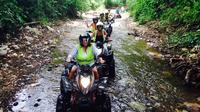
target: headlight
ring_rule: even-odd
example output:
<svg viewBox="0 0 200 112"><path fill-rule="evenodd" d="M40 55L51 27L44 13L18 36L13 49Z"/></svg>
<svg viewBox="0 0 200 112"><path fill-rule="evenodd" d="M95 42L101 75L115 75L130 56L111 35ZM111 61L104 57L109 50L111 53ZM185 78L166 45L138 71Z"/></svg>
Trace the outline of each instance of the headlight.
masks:
<svg viewBox="0 0 200 112"><path fill-rule="evenodd" d="M85 88L87 88L89 86L90 82L90 78L88 77L81 77L81 81L80 81L82 86Z"/></svg>
<svg viewBox="0 0 200 112"><path fill-rule="evenodd" d="M101 49L97 49L97 55L100 55L102 53L102 49L100 48Z"/></svg>

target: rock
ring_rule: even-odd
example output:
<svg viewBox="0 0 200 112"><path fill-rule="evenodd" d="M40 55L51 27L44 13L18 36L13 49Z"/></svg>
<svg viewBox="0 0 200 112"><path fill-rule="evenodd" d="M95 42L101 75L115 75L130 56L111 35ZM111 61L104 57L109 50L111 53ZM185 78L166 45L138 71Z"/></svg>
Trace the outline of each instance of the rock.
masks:
<svg viewBox="0 0 200 112"><path fill-rule="evenodd" d="M29 46L30 44L31 46L31 44L28 40L25 44Z"/></svg>
<svg viewBox="0 0 200 112"><path fill-rule="evenodd" d="M31 32L35 33L37 35L41 35L42 33L36 28L32 28L28 26L24 28L28 30Z"/></svg>
<svg viewBox="0 0 200 112"><path fill-rule="evenodd" d="M31 54L26 58L31 59L32 58L32 54Z"/></svg>
<svg viewBox="0 0 200 112"><path fill-rule="evenodd" d="M32 41L35 40L31 37L27 36L23 37L28 41Z"/></svg>
<svg viewBox="0 0 200 112"><path fill-rule="evenodd" d="M3 108L0 108L0 112L3 112Z"/></svg>
<svg viewBox="0 0 200 112"><path fill-rule="evenodd" d="M200 104L196 103L194 103L184 102L184 104L188 109L190 112L199 112L200 108Z"/></svg>
<svg viewBox="0 0 200 112"><path fill-rule="evenodd" d="M155 100L156 100L160 99L156 96L151 96L149 97Z"/></svg>
<svg viewBox="0 0 200 112"><path fill-rule="evenodd" d="M191 51L191 52L195 53L200 52L200 45L197 45L193 47Z"/></svg>
<svg viewBox="0 0 200 112"><path fill-rule="evenodd" d="M13 53L12 56L13 57L17 57L18 56L17 53Z"/></svg>
<svg viewBox="0 0 200 112"><path fill-rule="evenodd" d="M38 107L39 105L40 104L36 103L35 102L34 107Z"/></svg>
<svg viewBox="0 0 200 112"><path fill-rule="evenodd" d="M153 105L156 107L160 107L161 105L161 104L157 102Z"/></svg>
<svg viewBox="0 0 200 112"><path fill-rule="evenodd" d="M28 68L33 68L33 65L27 65Z"/></svg>
<svg viewBox="0 0 200 112"><path fill-rule="evenodd" d="M46 26L49 31L53 32L55 30L49 26Z"/></svg>
<svg viewBox="0 0 200 112"><path fill-rule="evenodd" d="M180 49L184 52L188 52L189 50L186 48L185 48Z"/></svg>
<svg viewBox="0 0 200 112"><path fill-rule="evenodd" d="M56 48L56 45L51 45L50 48Z"/></svg>
<svg viewBox="0 0 200 112"><path fill-rule="evenodd" d="M8 46L6 45L2 45L0 48L0 56L3 56L7 54L9 50Z"/></svg>
<svg viewBox="0 0 200 112"><path fill-rule="evenodd" d="M17 45L12 45L12 46L15 50L19 50L21 48Z"/></svg>
<svg viewBox="0 0 200 112"><path fill-rule="evenodd" d="M37 99L38 102L42 101L40 100L42 99Z"/></svg>
<svg viewBox="0 0 200 112"><path fill-rule="evenodd" d="M44 45L47 45L49 43L46 41L45 40Z"/></svg>
<svg viewBox="0 0 200 112"><path fill-rule="evenodd" d="M142 112L146 110L146 106L142 103L136 102L132 102L128 104L132 109L136 109L140 112Z"/></svg>
<svg viewBox="0 0 200 112"><path fill-rule="evenodd" d="M39 83L34 83L29 86L33 87L38 86L41 84ZM30 95L29 99L31 97Z"/></svg>
<svg viewBox="0 0 200 112"><path fill-rule="evenodd" d="M198 96L197 101L200 102L200 97L199 98Z"/></svg>
<svg viewBox="0 0 200 112"><path fill-rule="evenodd" d="M191 54L190 53L189 58L194 59L198 59L198 58L197 54L193 53L194 54Z"/></svg>
<svg viewBox="0 0 200 112"><path fill-rule="evenodd" d="M12 105L15 106L19 105L18 104L18 102L16 102Z"/></svg>
<svg viewBox="0 0 200 112"><path fill-rule="evenodd" d="M52 71L53 67L54 66L50 65L49 66L47 70L48 71Z"/></svg>

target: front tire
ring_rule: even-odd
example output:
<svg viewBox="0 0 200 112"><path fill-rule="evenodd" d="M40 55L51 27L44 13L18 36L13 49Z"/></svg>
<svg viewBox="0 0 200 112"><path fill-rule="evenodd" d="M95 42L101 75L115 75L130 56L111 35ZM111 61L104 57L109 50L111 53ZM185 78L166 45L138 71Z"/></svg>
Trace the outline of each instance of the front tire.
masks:
<svg viewBox="0 0 200 112"><path fill-rule="evenodd" d="M110 99L108 95L104 94L104 95L100 97L99 95L100 100L99 98L98 103L97 107L96 112L111 112L111 103ZM103 98L103 102L102 100Z"/></svg>

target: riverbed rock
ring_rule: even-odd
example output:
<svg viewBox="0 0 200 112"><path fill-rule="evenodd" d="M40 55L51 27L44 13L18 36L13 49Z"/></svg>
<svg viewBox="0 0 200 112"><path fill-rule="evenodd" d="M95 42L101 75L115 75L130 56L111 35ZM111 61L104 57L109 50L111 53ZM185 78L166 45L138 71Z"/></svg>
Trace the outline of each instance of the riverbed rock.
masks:
<svg viewBox="0 0 200 112"><path fill-rule="evenodd" d="M14 50L19 50L21 48L17 45L12 45L12 48L16 49Z"/></svg>
<svg viewBox="0 0 200 112"><path fill-rule="evenodd" d="M185 48L180 49L184 52L188 52L189 50L186 48Z"/></svg>
<svg viewBox="0 0 200 112"><path fill-rule="evenodd" d="M3 112L3 108L0 108L0 112Z"/></svg>
<svg viewBox="0 0 200 112"><path fill-rule="evenodd" d="M197 101L200 102L200 97L199 98L198 96Z"/></svg>
<svg viewBox="0 0 200 112"><path fill-rule="evenodd" d="M136 109L140 112L142 112L146 110L146 106L142 103L136 102L131 102L128 104L132 109Z"/></svg>
<svg viewBox="0 0 200 112"><path fill-rule="evenodd" d="M7 54L9 50L8 46L6 45L2 45L0 48L0 56L3 56Z"/></svg>
<svg viewBox="0 0 200 112"><path fill-rule="evenodd" d="M37 35L41 35L42 33L36 28L32 28L28 26L24 28L28 30L28 31L32 32Z"/></svg>
<svg viewBox="0 0 200 112"><path fill-rule="evenodd" d="M34 40L33 37L25 36L24 38L28 41L33 41Z"/></svg>
<svg viewBox="0 0 200 112"><path fill-rule="evenodd" d="M194 46L191 50L191 52L195 53L200 52L200 45L198 45Z"/></svg>

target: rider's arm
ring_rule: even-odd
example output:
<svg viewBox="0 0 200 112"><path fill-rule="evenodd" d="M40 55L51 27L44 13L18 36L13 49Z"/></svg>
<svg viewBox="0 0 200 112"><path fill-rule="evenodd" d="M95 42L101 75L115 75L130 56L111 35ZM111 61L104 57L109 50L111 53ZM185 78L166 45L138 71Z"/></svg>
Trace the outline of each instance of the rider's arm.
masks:
<svg viewBox="0 0 200 112"><path fill-rule="evenodd" d="M93 53L97 60L99 58L100 63L105 63L105 59L104 61L102 57L97 57L100 55L97 50L97 49L93 44L92 50L93 48Z"/></svg>
<svg viewBox="0 0 200 112"><path fill-rule="evenodd" d="M73 49L70 53L67 58L67 62L71 62L72 59L76 56L78 51L77 47Z"/></svg>
<svg viewBox="0 0 200 112"><path fill-rule="evenodd" d="M99 56L98 50L95 45L92 45L92 50L95 57L97 60L98 54Z"/></svg>

